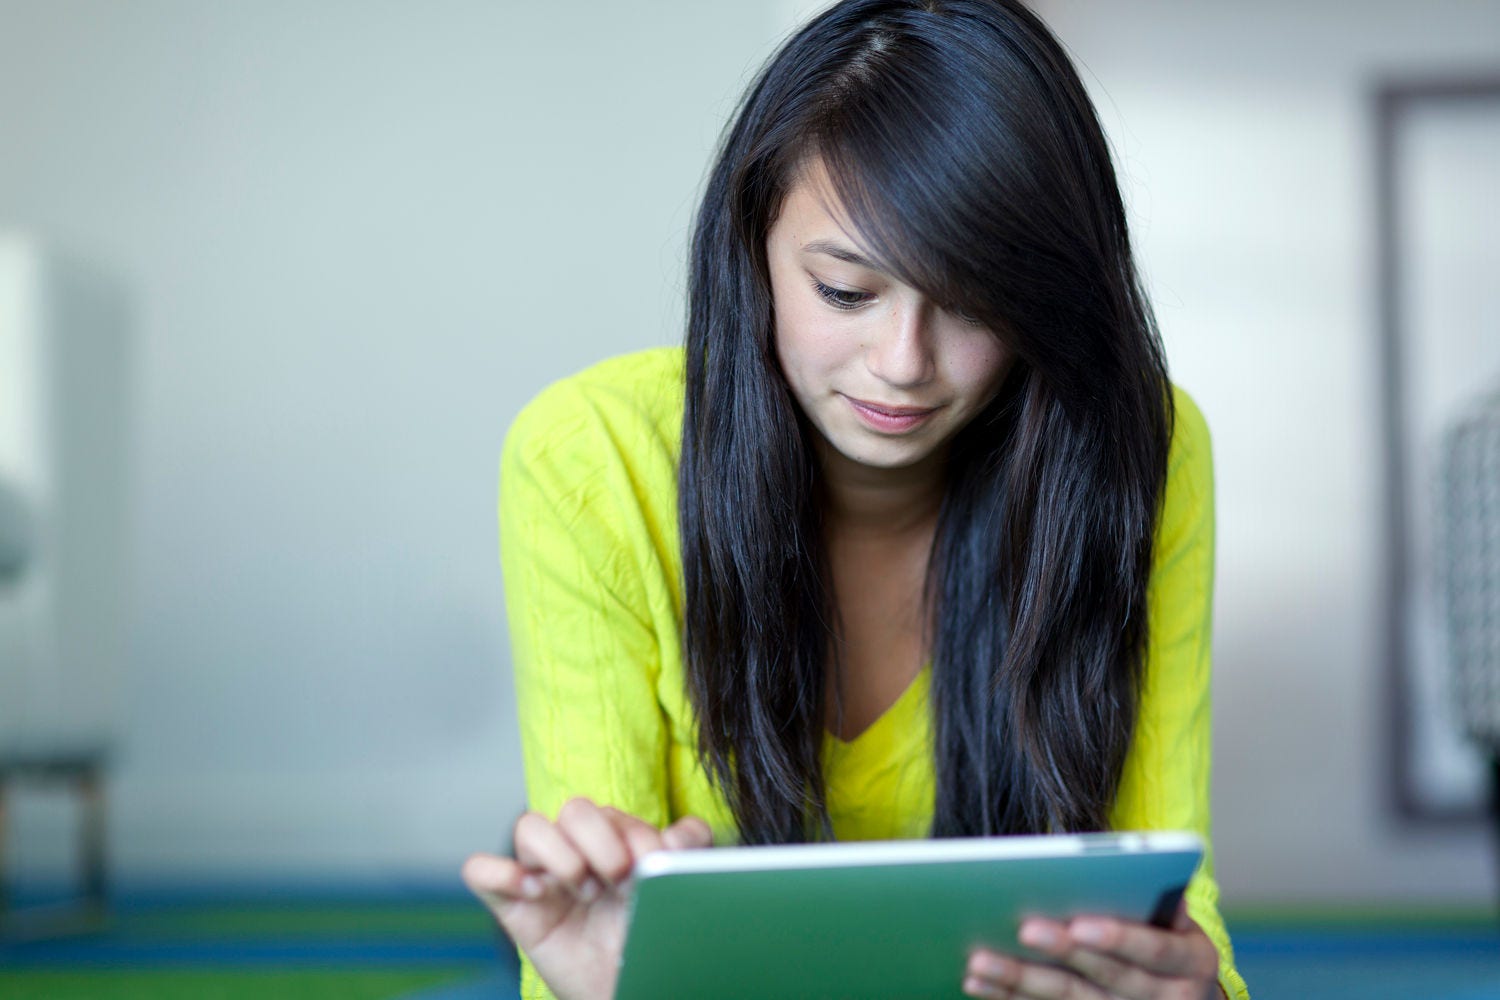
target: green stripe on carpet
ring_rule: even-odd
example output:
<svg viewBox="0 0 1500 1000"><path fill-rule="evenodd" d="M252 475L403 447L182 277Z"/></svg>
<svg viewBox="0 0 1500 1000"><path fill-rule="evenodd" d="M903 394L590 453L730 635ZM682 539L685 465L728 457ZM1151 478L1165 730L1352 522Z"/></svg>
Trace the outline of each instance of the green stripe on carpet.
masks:
<svg viewBox="0 0 1500 1000"><path fill-rule="evenodd" d="M419 904L391 906L355 906L341 907L285 905L230 906L194 908L188 911L178 907L125 913L116 918L116 926L136 937L187 939L256 936L338 937L344 939L378 936L382 938L477 937L494 934L495 922L477 901L472 905Z"/></svg>
<svg viewBox="0 0 1500 1000"><path fill-rule="evenodd" d="M1500 925L1500 912L1487 906L1381 903L1366 904L1342 904L1239 906L1225 907L1224 917L1232 932L1235 928L1272 927L1283 930L1315 930L1329 928L1379 929L1452 929L1475 930Z"/></svg>
<svg viewBox="0 0 1500 1000"><path fill-rule="evenodd" d="M91 972L42 971L0 972L0 994L10 1000L194 1000L263 1000L269 996L284 1000L385 1000L451 983L456 984L474 978L475 972L470 966L451 969L393 970L325 969L293 972L237 970L223 973L185 970L127 970Z"/></svg>

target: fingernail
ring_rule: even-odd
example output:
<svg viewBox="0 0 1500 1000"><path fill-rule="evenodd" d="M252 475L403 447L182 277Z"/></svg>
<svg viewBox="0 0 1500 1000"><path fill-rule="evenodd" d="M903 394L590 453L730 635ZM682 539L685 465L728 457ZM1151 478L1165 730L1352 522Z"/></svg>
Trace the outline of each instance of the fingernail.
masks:
<svg viewBox="0 0 1500 1000"><path fill-rule="evenodd" d="M1030 947L1043 948L1053 948L1058 946L1061 942L1060 934L1052 927L1044 924L1025 924L1021 929L1019 937L1022 943Z"/></svg>
<svg viewBox="0 0 1500 1000"><path fill-rule="evenodd" d="M1073 938L1081 943L1089 945L1101 945L1105 943L1107 936L1107 929L1103 924L1093 921L1084 920L1075 923L1069 928Z"/></svg>
<svg viewBox="0 0 1500 1000"><path fill-rule="evenodd" d="M972 970L976 975L994 978L1000 978L1005 976L1009 970L1006 960L997 955L987 953L978 955L972 960L971 965ZM982 986L988 986L980 980L976 979Z"/></svg>
<svg viewBox="0 0 1500 1000"><path fill-rule="evenodd" d="M521 887L523 896L528 899L537 899L543 894L544 888L542 881L538 877L529 875L522 878Z"/></svg>
<svg viewBox="0 0 1500 1000"><path fill-rule="evenodd" d="M994 995L991 989L985 982L973 977L969 977L964 980L962 987L963 991L969 995L982 998L986 998Z"/></svg>

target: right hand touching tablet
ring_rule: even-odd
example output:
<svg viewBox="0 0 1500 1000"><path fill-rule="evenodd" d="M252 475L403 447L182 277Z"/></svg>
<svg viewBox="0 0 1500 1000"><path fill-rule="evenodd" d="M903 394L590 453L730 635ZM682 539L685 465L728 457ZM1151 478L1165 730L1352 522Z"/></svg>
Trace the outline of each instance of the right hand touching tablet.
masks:
<svg viewBox="0 0 1500 1000"><path fill-rule="evenodd" d="M466 885L486 904L515 944L530 958L540 975L560 1000L606 1000L613 995L624 938L625 897L622 888L638 858L654 850L712 847L712 833L706 821L686 816L662 830L637 817L579 796L565 803L555 824L538 812L525 812L517 821L513 835L515 859L480 852L468 857L461 872Z"/></svg>

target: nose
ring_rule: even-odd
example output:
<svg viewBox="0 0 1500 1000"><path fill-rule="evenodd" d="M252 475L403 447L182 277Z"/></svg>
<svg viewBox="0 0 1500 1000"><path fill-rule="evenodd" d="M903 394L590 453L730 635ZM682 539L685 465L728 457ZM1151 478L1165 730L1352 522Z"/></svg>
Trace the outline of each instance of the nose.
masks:
<svg viewBox="0 0 1500 1000"><path fill-rule="evenodd" d="M932 338L932 305L924 301L901 300L892 303L889 312L881 316L872 342L865 353L866 368L879 379L895 388L911 388L920 386L932 379L936 369Z"/></svg>

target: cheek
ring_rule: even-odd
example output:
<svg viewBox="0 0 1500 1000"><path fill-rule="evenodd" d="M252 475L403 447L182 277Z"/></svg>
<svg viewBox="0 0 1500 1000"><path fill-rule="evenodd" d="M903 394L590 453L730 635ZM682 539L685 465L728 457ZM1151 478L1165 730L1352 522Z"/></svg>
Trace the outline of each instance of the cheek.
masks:
<svg viewBox="0 0 1500 1000"><path fill-rule="evenodd" d="M783 371L795 389L805 389L810 381L836 370L840 363L841 341L818 314L816 304L807 304L794 300L784 303L778 302L774 309L776 326L775 345Z"/></svg>
<svg viewBox="0 0 1500 1000"><path fill-rule="evenodd" d="M800 392L801 373L803 368L802 353L799 343L799 327L792 310L778 303L773 309L774 323L774 348L779 365L786 379L795 392Z"/></svg>
<svg viewBox="0 0 1500 1000"><path fill-rule="evenodd" d="M988 393L996 391L1011 362L1010 352L993 335L968 339L948 355L949 367L948 376L953 384L962 386L967 392Z"/></svg>

